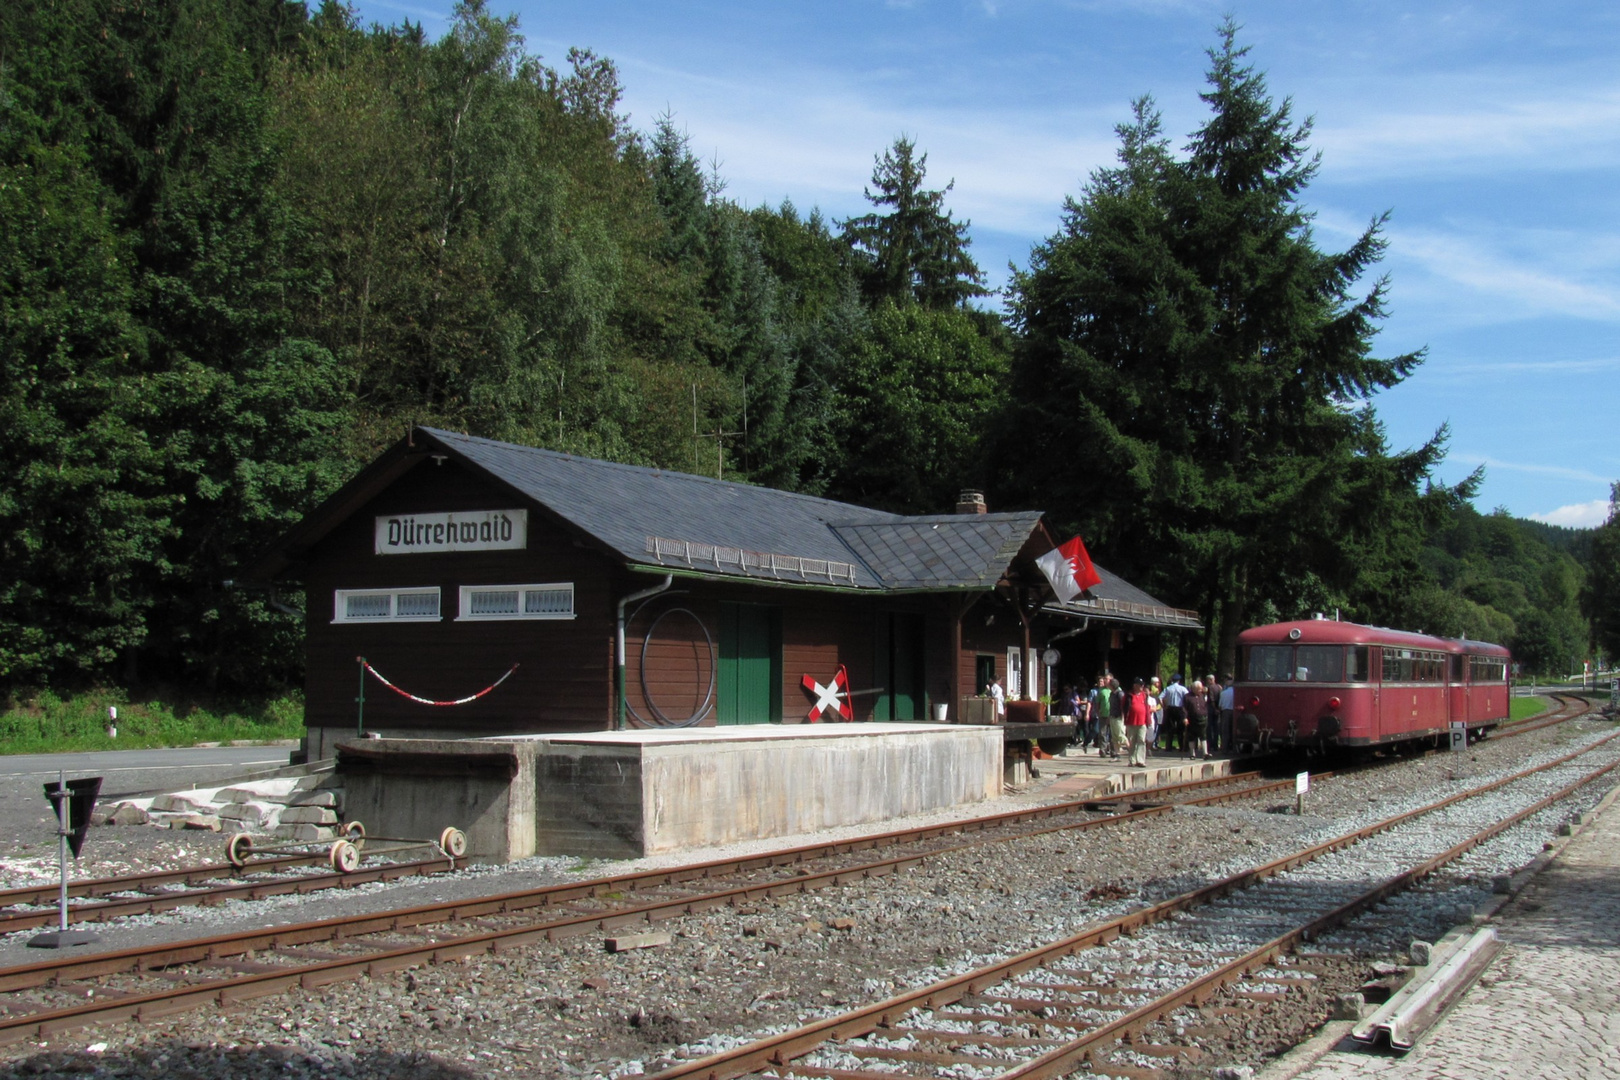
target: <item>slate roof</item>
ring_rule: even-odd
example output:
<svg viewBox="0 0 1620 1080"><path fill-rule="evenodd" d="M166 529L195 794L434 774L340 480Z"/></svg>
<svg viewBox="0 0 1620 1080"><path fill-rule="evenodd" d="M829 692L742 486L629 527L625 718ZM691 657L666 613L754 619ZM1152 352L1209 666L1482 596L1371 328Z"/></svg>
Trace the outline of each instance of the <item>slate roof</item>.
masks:
<svg viewBox="0 0 1620 1080"><path fill-rule="evenodd" d="M619 464L419 426L408 441L375 462L286 535L250 574L268 581L400 473L406 444L414 455L441 449L540 505L630 565L693 571L710 575L861 591L987 590L993 588L1042 523L1041 512L904 516L811 496L659 469ZM1196 614L1171 608L1098 566L1103 579L1087 599L1046 608L1054 613L1156 625L1197 626Z"/></svg>
<svg viewBox="0 0 1620 1080"><path fill-rule="evenodd" d="M1042 519L1039 511L995 514L910 516L880 523L832 524L831 529L877 575L885 588L894 590L973 586L987 589L993 587Z"/></svg>
<svg viewBox="0 0 1620 1080"><path fill-rule="evenodd" d="M664 470L618 464L431 429L419 429L601 541L630 563L701 570L714 574L859 589L949 589L993 587L1042 519L1039 512L908 517L800 494Z"/></svg>

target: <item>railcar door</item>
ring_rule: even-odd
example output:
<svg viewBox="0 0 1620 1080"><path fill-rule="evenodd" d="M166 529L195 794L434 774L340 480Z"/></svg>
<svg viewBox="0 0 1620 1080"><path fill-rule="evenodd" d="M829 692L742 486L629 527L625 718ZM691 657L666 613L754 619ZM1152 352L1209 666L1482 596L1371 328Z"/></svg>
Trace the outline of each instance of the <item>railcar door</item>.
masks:
<svg viewBox="0 0 1620 1080"><path fill-rule="evenodd" d="M1462 721L1472 727L1474 718L1470 703L1470 689L1468 683L1468 658L1460 653L1449 656L1448 701L1449 710L1448 721Z"/></svg>
<svg viewBox="0 0 1620 1080"><path fill-rule="evenodd" d="M1369 647L1368 676L1371 699L1369 734L1369 742L1376 742L1380 740L1385 727L1382 708L1383 648L1375 646Z"/></svg>

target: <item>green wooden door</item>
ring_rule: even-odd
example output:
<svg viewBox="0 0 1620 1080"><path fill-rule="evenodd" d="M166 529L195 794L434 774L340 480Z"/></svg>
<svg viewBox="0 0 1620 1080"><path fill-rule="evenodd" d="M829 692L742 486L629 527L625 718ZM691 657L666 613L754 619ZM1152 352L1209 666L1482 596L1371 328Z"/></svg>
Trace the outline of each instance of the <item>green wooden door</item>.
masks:
<svg viewBox="0 0 1620 1080"><path fill-rule="evenodd" d="M886 613L878 616L875 631L875 683L881 690L874 704L873 719L879 721L909 721L926 719L926 704L924 692L923 649L924 624L921 616L912 614Z"/></svg>
<svg viewBox="0 0 1620 1080"><path fill-rule="evenodd" d="M722 603L720 607L717 724L740 724L779 722L781 714L781 617L779 608L762 605Z"/></svg>

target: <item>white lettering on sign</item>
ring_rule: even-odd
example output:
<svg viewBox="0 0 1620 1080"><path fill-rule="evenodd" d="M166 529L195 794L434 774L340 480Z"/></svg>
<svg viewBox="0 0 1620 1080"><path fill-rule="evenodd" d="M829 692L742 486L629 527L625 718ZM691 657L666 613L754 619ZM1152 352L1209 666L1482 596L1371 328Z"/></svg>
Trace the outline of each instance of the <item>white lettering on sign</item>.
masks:
<svg viewBox="0 0 1620 1080"><path fill-rule="evenodd" d="M375 518L375 553L381 555L519 549L526 548L527 511L523 509L498 510L382 516Z"/></svg>
<svg viewBox="0 0 1620 1080"><path fill-rule="evenodd" d="M1309 772L1303 772L1296 775L1296 795L1302 795L1308 792L1309 788Z"/></svg>

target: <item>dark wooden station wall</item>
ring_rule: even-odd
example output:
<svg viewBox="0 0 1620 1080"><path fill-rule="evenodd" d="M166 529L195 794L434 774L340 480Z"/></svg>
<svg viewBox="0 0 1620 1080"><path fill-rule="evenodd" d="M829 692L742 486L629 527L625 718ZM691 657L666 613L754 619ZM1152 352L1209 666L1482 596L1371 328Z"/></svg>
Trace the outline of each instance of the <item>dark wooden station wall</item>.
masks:
<svg viewBox="0 0 1620 1080"><path fill-rule="evenodd" d="M337 528L309 553L306 572L307 642L306 714L309 727L354 725L359 654L396 684L424 698L452 701L484 688L517 662L520 669L495 692L466 706L432 707L408 701L368 677L365 695L366 728L408 733L411 728L463 730L470 734L600 729L608 725L613 685L614 565L524 498L448 462L439 465L426 458ZM374 554L374 521L378 515L519 508L530 510L527 550L387 555ZM457 621L455 617L461 585L573 582L576 618L569 620ZM441 588L441 621L391 624L334 624L334 590L434 586Z"/></svg>

